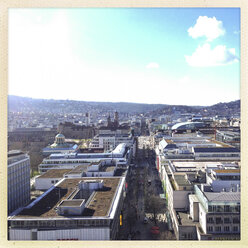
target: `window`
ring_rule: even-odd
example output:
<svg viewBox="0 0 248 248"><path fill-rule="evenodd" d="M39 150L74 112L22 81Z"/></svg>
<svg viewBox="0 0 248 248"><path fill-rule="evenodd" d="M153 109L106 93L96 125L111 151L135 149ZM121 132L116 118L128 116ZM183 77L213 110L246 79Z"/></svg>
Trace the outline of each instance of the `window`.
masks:
<svg viewBox="0 0 248 248"><path fill-rule="evenodd" d="M230 231L230 227L228 226L224 226L224 230L225 232L229 232Z"/></svg>
<svg viewBox="0 0 248 248"><path fill-rule="evenodd" d="M230 218L224 218L224 223L230 223Z"/></svg>
<svg viewBox="0 0 248 248"><path fill-rule="evenodd" d="M208 232L212 232L213 230L213 226L208 226L207 229Z"/></svg>
<svg viewBox="0 0 248 248"><path fill-rule="evenodd" d="M216 232L221 232L221 226L216 226L215 229Z"/></svg>
<svg viewBox="0 0 248 248"><path fill-rule="evenodd" d="M51 183L54 184L54 180L52 180Z"/></svg>
<svg viewBox="0 0 248 248"><path fill-rule="evenodd" d="M224 212L230 212L230 206L229 205L225 205L224 208Z"/></svg>
<svg viewBox="0 0 248 248"><path fill-rule="evenodd" d="M222 222L222 221L221 217L217 217L216 220L216 224L221 224Z"/></svg>
<svg viewBox="0 0 248 248"><path fill-rule="evenodd" d="M208 223L213 223L214 222L213 217L209 217L207 220Z"/></svg>
<svg viewBox="0 0 248 248"><path fill-rule="evenodd" d="M238 232L238 226L233 226L233 230L234 232Z"/></svg>
<svg viewBox="0 0 248 248"><path fill-rule="evenodd" d="M217 212L223 212L223 206L217 206Z"/></svg>
<svg viewBox="0 0 248 248"><path fill-rule="evenodd" d="M234 218L233 219L233 223L237 224L240 223L240 219L236 217Z"/></svg>

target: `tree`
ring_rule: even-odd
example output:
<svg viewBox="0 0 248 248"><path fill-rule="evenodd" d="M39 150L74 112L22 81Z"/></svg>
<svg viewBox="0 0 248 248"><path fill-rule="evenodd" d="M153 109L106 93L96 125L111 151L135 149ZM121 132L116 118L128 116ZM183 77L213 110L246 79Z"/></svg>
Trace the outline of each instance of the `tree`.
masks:
<svg viewBox="0 0 248 248"><path fill-rule="evenodd" d="M164 203L162 199L158 196L154 195L147 195L146 197L146 201L145 208L146 206L146 211L152 214L153 222L154 220L155 226L157 223L157 216L161 211L164 207Z"/></svg>

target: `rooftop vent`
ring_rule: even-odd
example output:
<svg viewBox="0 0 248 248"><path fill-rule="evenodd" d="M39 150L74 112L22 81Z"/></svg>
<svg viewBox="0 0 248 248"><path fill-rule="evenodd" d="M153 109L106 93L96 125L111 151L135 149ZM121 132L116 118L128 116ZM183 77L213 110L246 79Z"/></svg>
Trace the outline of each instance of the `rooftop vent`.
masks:
<svg viewBox="0 0 248 248"><path fill-rule="evenodd" d="M78 186L80 190L95 190L102 189L103 185L103 180L83 180L85 181L80 181Z"/></svg>

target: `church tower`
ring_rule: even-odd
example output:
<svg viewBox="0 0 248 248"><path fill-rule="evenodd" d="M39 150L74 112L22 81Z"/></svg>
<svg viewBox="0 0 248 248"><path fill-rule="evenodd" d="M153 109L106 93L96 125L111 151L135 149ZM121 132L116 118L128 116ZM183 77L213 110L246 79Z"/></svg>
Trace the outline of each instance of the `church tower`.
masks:
<svg viewBox="0 0 248 248"><path fill-rule="evenodd" d="M111 122L110 113L107 119L107 126L110 127L111 126Z"/></svg>
<svg viewBox="0 0 248 248"><path fill-rule="evenodd" d="M117 111L115 111L114 116L114 123L115 127L118 127L119 125L119 116Z"/></svg>

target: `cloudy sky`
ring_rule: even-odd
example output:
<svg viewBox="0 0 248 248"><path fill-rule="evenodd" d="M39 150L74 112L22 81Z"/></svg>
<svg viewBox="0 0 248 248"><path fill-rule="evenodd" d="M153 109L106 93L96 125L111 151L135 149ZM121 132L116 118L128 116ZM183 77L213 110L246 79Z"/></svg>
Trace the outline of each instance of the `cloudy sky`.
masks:
<svg viewBox="0 0 248 248"><path fill-rule="evenodd" d="M81 8L76 9L9 9L9 94L36 98L57 99L67 99L91 101L99 101L152 103L198 105L210 105L220 102L236 100L240 98L240 10L236 8L129 8Z"/></svg>

